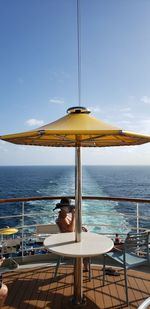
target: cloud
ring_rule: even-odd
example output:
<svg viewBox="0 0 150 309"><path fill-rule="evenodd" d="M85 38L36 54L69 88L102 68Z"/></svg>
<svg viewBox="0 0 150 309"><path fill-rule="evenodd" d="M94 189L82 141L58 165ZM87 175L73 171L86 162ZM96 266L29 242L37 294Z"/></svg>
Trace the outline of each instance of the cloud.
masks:
<svg viewBox="0 0 150 309"><path fill-rule="evenodd" d="M20 145L19 146L17 149L19 151L23 151L23 152L28 150L28 146Z"/></svg>
<svg viewBox="0 0 150 309"><path fill-rule="evenodd" d="M132 131L137 133L142 134L150 135L150 119L146 118L148 119L141 119L137 118L137 121L136 118L134 122L133 120L126 128L128 131Z"/></svg>
<svg viewBox="0 0 150 309"><path fill-rule="evenodd" d="M147 134L150 134L150 119L144 119L139 122L141 131Z"/></svg>
<svg viewBox="0 0 150 309"><path fill-rule="evenodd" d="M124 108L123 108L119 111L121 112L123 117L130 118L130 119L134 118L133 114L129 111L131 111L131 108L130 107L126 107Z"/></svg>
<svg viewBox="0 0 150 309"><path fill-rule="evenodd" d="M91 106L88 108L92 111L90 112L102 112L102 110L97 106Z"/></svg>
<svg viewBox="0 0 150 309"><path fill-rule="evenodd" d="M133 119L134 117L132 114L128 112L127 114L127 112L123 114L123 116L128 118Z"/></svg>
<svg viewBox="0 0 150 309"><path fill-rule="evenodd" d="M127 126L131 124L131 121L129 120L123 120L121 119L120 121L116 121L116 126L118 124L120 126L124 125Z"/></svg>
<svg viewBox="0 0 150 309"><path fill-rule="evenodd" d="M128 99L130 100L134 100L135 99L135 95L129 95Z"/></svg>
<svg viewBox="0 0 150 309"><path fill-rule="evenodd" d="M2 144L2 146L0 143L0 148L1 152L8 152L7 147L8 146L6 146ZM1 142L2 142L2 141L1 140Z"/></svg>
<svg viewBox="0 0 150 309"><path fill-rule="evenodd" d="M44 123L44 121L43 120L39 120L32 118L30 119L28 119L25 123L26 125L31 126L37 126L35 125L39 126L37 125L43 125Z"/></svg>
<svg viewBox="0 0 150 309"><path fill-rule="evenodd" d="M146 96L144 96L139 100L142 102L146 104L150 104L150 97Z"/></svg>
<svg viewBox="0 0 150 309"><path fill-rule="evenodd" d="M127 100L129 104L135 103L136 100L136 96L134 95L129 95Z"/></svg>
<svg viewBox="0 0 150 309"><path fill-rule="evenodd" d="M49 99L49 103L56 104L64 104L64 100L61 98L55 97L51 99Z"/></svg>
<svg viewBox="0 0 150 309"><path fill-rule="evenodd" d="M61 71L53 71L55 72L50 72L51 74L52 79L57 79L58 82L62 82L66 80L67 78L67 80L70 79L70 74L67 72L63 71L59 72Z"/></svg>
<svg viewBox="0 0 150 309"><path fill-rule="evenodd" d="M127 107L120 109L120 112L126 112L124 113L128 112L127 113L131 111L131 108L130 107Z"/></svg>

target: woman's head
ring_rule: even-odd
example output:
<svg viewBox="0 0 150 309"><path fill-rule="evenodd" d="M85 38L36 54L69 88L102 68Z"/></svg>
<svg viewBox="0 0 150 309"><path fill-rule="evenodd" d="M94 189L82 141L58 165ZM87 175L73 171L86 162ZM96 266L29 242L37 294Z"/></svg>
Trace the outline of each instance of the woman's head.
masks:
<svg viewBox="0 0 150 309"><path fill-rule="evenodd" d="M64 209L66 212L70 212L72 207L74 208L74 205L72 205L71 200L67 197L63 197L60 202L61 203L57 203L55 208L52 210L58 209L62 209L60 210Z"/></svg>

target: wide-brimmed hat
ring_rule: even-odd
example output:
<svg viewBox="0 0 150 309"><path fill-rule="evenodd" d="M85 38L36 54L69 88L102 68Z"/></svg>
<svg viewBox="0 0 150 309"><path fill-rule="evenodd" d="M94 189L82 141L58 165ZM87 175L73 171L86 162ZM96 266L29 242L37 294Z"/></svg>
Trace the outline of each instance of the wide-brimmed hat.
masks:
<svg viewBox="0 0 150 309"><path fill-rule="evenodd" d="M59 204L58 202L53 210L57 209L61 209L63 207L67 207L65 206L69 207L73 207L76 206L72 204L71 199L70 199L67 197L63 197L60 202Z"/></svg>

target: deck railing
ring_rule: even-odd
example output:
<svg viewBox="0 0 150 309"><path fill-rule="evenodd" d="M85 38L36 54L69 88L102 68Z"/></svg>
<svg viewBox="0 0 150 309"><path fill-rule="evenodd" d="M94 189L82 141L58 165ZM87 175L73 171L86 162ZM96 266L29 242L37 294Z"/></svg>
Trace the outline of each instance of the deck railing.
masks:
<svg viewBox="0 0 150 309"><path fill-rule="evenodd" d="M6 204L17 203L21 208L21 212L16 215L0 216L0 227L1 225L1 220L7 220L7 222L12 219L15 218L21 219L21 225L16 226L19 230L19 234L21 239L22 245L22 257L24 253L23 243L28 239L35 235L35 231L31 233L32 228L34 231L35 227L41 223L35 220L39 213L34 212L26 213L26 203L36 201L53 201L60 200L63 196L45 196L39 197L35 197L12 198L6 199L0 199L0 209ZM141 216L139 210L140 207L144 207L145 204L150 204L150 200L141 198L142 199L121 197L87 196L82 196L83 201L98 201L125 202L130 203L135 206L135 212L136 216L135 218L136 226L130 226L131 229L138 232L141 230L150 229L150 225L149 224L150 220L150 216L146 215L147 216ZM106 216L110 214L109 212L103 212L103 214L98 209L95 211L83 211L83 215L87 214L90 215L106 215ZM25 218L34 217L35 224L25 224ZM48 219L49 211L40 211L40 218L41 217L46 215ZM84 223L90 227L92 226L97 227L100 225L93 223L88 224ZM143 227L140 222L141 218L147 222ZM131 218L131 214L122 214L123 216ZM110 227L110 225L103 223L101 225ZM51 219L54 224L55 215ZM74 196L69 196L69 198L74 199ZM8 225L12 227L11 221ZM13 212L10 208L10 213ZM116 230L117 232L117 226L115 226ZM107 234L106 230L104 234ZM115 237L112 234L111 237ZM29 229L31 232L28 233ZM3 237L1 235L1 240Z"/></svg>

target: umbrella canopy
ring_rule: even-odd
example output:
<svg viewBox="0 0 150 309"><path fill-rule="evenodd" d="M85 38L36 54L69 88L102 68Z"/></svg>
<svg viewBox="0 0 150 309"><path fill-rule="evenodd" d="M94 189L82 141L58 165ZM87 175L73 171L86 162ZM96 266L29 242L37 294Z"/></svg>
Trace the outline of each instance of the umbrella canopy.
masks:
<svg viewBox="0 0 150 309"><path fill-rule="evenodd" d="M99 147L118 146L122 146L137 145L145 143L150 142L150 136L143 135L125 131L121 129L103 122L90 115L90 111L86 108L82 107L72 107L67 110L67 115L49 124L43 126L31 131L20 133L8 135L0 136L0 139L17 144L28 145L46 146L57 147L74 147L78 146L87 147Z"/></svg>
<svg viewBox="0 0 150 309"><path fill-rule="evenodd" d="M3 228L5 229L0 229L0 235L9 235L14 234L18 232L18 229L14 228Z"/></svg>
<svg viewBox="0 0 150 309"><path fill-rule="evenodd" d="M44 146L57 147L75 147L76 151L75 179L75 193L76 215L76 241L81 241L81 231L82 227L81 212L82 188L81 171L81 147L97 147L120 146L138 145L150 142L150 136L143 135L121 130L121 129L101 121L90 115L90 110L84 107L78 107L72 107L67 110L67 115L51 123L31 131L20 133L8 135L0 136L0 139L9 142L17 144L28 145Z"/></svg>

